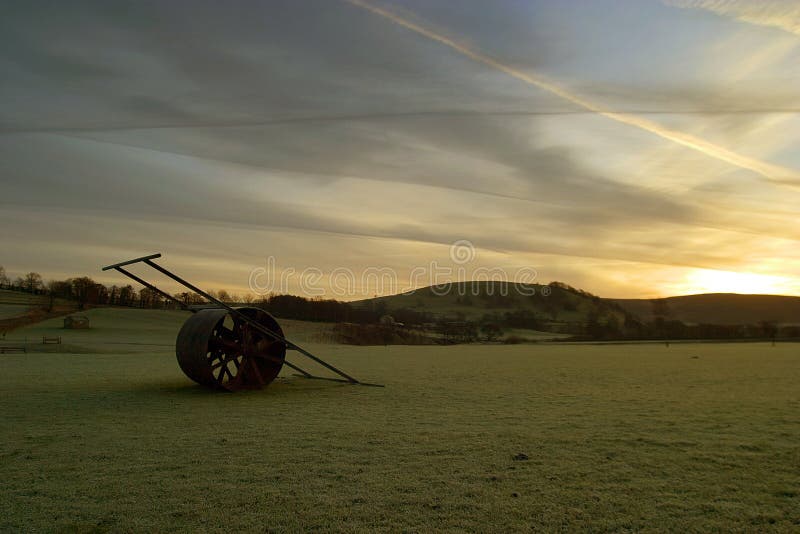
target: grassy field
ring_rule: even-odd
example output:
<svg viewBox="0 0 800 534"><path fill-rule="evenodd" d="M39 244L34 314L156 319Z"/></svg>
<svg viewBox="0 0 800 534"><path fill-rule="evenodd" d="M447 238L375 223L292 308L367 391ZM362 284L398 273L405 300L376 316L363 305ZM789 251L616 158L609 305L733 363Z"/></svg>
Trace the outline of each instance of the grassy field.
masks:
<svg viewBox="0 0 800 534"><path fill-rule="evenodd" d="M147 309L117 308L99 308L77 313L88 316L92 328L84 330L63 330L63 317L52 318L30 326L12 331L7 336L7 343L28 344L29 350L60 350L65 353L71 350L83 353L171 352L174 348L177 332L191 313L183 311L148 310ZM281 324L285 332L298 342L311 342L323 340L330 337L331 326L326 324L287 320L281 320ZM53 337L60 336L66 347L51 346L47 347L38 346L43 336Z"/></svg>
<svg viewBox="0 0 800 534"><path fill-rule="evenodd" d="M6 290L0 289L0 320L18 316L23 314L32 307L39 306L44 306L47 300L41 296L37 296L22 292Z"/></svg>
<svg viewBox="0 0 800 534"><path fill-rule="evenodd" d="M45 295L35 295L25 292L0 289L0 321L16 318L30 314L32 312L37 312L41 315L44 308L50 309L50 298ZM52 303L52 308L57 313L75 309L75 303L59 298L55 298ZM0 333L4 332L7 326L0 324Z"/></svg>
<svg viewBox="0 0 800 534"><path fill-rule="evenodd" d="M284 376L263 391L232 394L213 393L194 385L179 371L170 345L184 314L133 310L93 310L90 314L94 328L87 332L62 332L53 321L14 334L32 338L57 331L83 353L34 353L0 356L0 434L0 531L119 531L436 530L503 531L527 529L616 531L645 530L798 531L800 525L800 353L797 345L737 344L640 345L351 347L310 343L309 347L366 381L386 383L386 388L357 387ZM316 326L295 322L285 329L313 342Z"/></svg>

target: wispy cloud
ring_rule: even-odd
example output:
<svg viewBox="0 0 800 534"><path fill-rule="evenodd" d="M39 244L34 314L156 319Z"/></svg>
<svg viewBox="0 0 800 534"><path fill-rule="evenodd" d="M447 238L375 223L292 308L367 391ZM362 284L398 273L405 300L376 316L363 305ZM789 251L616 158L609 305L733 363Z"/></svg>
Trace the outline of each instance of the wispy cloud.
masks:
<svg viewBox="0 0 800 534"><path fill-rule="evenodd" d="M667 128L651 120L634 115L607 111L600 106L548 80L541 76L522 71L486 55L435 31L420 25L391 11L361 0L345 0L350 3L387 19L427 38L440 43L475 61L502 72L518 80L563 99L582 108L620 123L635 127L696 151L738 167L752 171L777 184L800 185L800 172L743 155L690 134Z"/></svg>
<svg viewBox="0 0 800 534"><path fill-rule="evenodd" d="M653 295L654 287L673 288L689 269L744 270L772 276L794 276L800 266L797 225L800 190L765 186L763 175L781 176L777 163L798 169L799 102L789 83L799 41L790 35L645 1L621 12L615 0L582 3L579 11L557 3L461 1L456 11L443 1L372 2L419 26L414 30L343 2L316 2L312 17L305 2L286 0L232 6L179 0L118 11L97 0L62 8L26 3L0 19L0 229L0 263L16 275L35 268L47 278L94 272L100 262L156 251L166 253L171 265L209 287L242 288L249 269L274 253L284 266L321 268L387 266L400 271L448 256L448 242L469 238L479 247L479 262L508 269L534 265L544 280L560 279L603 295ZM446 43L439 39L451 32L459 38ZM227 258L233 265L212 263L211 258Z"/></svg>
<svg viewBox="0 0 800 534"><path fill-rule="evenodd" d="M752 0L664 0L666 4L680 8L699 9L709 11L719 15L729 17L744 22L779 29L800 36L800 4L795 0L760 0L756 1Z"/></svg>

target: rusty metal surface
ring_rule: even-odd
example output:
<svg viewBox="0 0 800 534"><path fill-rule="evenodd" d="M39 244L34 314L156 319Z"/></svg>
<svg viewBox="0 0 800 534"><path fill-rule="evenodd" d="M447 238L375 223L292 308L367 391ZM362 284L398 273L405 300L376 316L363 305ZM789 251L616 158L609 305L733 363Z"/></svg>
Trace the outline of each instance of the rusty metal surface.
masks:
<svg viewBox="0 0 800 534"><path fill-rule="evenodd" d="M274 380L279 373L285 360L286 344L271 337L224 309L206 309L197 312L186 321L178 334L176 345L176 355L180 367L189 378L204 386L231 391L246 389L260 389ZM235 308L241 314L265 327L282 338L282 329L271 315L259 308Z"/></svg>

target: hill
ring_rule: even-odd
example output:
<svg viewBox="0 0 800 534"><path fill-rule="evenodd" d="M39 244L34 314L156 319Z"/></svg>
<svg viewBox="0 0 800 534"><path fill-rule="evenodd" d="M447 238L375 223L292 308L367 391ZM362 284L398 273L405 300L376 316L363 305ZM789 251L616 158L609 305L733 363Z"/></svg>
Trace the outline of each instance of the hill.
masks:
<svg viewBox="0 0 800 534"><path fill-rule="evenodd" d="M720 293L718 294L703 294L671 297L660 299L608 299L608 301L616 304L644 321L650 321L654 318L653 309L660 307L662 311L667 310L669 318L689 324L711 324L732 325L757 324L763 321L769 321L785 325L800 325L800 297L773 295L756 295Z"/></svg>
<svg viewBox="0 0 800 534"><path fill-rule="evenodd" d="M435 287L429 287L402 294L376 298L352 303L377 315L384 313L405 324L444 323L451 321L467 321L477 324L481 329L497 324L506 332L515 328L574 335L584 339L738 339L742 338L797 337L800 332L800 297L768 295L706 294L672 297L661 299L605 299L558 282L546 285L522 286L511 283L489 282L464 282Z"/></svg>
<svg viewBox="0 0 800 534"><path fill-rule="evenodd" d="M396 320L407 323L419 323L441 321L471 321L483 323L497 322L507 328L516 328L573 333L592 323L613 327L624 323L626 312L616 303L557 282L546 285L523 285L514 283L481 281L452 283L439 286L431 286L400 294L373 298L352 303L354 307L375 310L392 315Z"/></svg>

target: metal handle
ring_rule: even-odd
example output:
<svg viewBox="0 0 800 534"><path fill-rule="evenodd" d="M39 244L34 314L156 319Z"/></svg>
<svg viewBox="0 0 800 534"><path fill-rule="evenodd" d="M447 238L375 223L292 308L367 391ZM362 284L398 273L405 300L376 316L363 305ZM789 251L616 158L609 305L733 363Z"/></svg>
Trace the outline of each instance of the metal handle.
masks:
<svg viewBox="0 0 800 534"><path fill-rule="evenodd" d="M130 260L107 266L102 268L102 271L105 271L132 264L161 257L160 253L153 254Z"/></svg>

